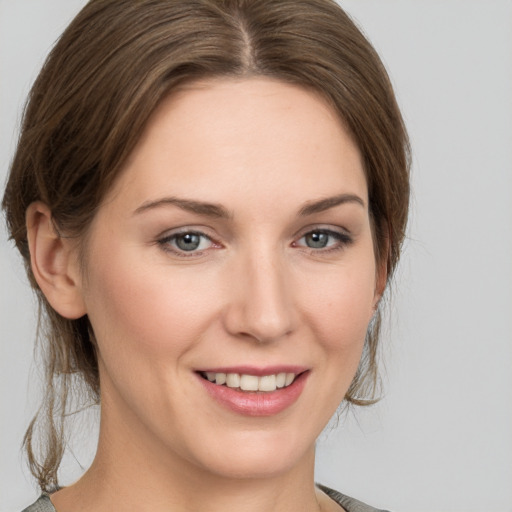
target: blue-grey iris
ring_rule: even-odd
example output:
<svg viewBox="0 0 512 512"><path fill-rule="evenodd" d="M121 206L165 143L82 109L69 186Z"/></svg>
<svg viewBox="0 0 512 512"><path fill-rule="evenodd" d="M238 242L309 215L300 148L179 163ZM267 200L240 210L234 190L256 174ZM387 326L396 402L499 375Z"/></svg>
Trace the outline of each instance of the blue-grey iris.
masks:
<svg viewBox="0 0 512 512"><path fill-rule="evenodd" d="M311 248L323 248L327 246L329 235L325 233L319 232L312 232L305 235L305 241L307 246Z"/></svg>
<svg viewBox="0 0 512 512"><path fill-rule="evenodd" d="M193 233L188 233L181 235L176 236L176 244L178 248L184 251L191 251L195 250L199 247L201 240L201 236Z"/></svg>

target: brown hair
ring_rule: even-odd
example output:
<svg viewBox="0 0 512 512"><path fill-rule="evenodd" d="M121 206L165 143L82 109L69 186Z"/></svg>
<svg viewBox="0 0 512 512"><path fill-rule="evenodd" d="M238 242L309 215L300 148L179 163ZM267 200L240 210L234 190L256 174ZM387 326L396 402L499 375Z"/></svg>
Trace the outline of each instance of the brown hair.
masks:
<svg viewBox="0 0 512 512"><path fill-rule="evenodd" d="M40 335L45 355L46 390L44 403L28 429L25 440L31 470L44 491L57 485L57 472L64 450L63 423L78 382L84 382L94 401L99 401L99 378L93 333L87 317L69 321L54 311L40 291L31 272L25 217L28 205L39 199L49 206L57 231L81 239L153 111L170 92L182 83L208 77L229 76L238 77L267 76L315 90L327 100L351 132L364 158L377 261L387 258L388 279L397 264L406 224L409 193L409 150L407 136L388 76L377 54L353 22L333 0L91 0L62 35L49 56L30 93L3 203L10 233L24 259L30 282L37 294L42 311ZM380 318L378 313L369 329L360 366L346 396L346 402L362 405L374 402L377 379L376 353ZM42 457L36 456L34 432L42 424Z"/></svg>

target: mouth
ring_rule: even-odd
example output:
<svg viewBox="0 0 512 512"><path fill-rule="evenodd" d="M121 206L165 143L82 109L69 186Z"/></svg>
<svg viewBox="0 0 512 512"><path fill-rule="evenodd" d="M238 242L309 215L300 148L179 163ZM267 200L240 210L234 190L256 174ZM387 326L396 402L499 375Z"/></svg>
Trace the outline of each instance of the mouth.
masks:
<svg viewBox="0 0 512 512"><path fill-rule="evenodd" d="M250 367L220 368L196 371L198 378L208 395L218 404L238 414L249 416L271 416L281 413L293 405L299 398L305 386L311 371L305 367L291 366L272 368L254 368Z"/></svg>
<svg viewBox="0 0 512 512"><path fill-rule="evenodd" d="M284 372L260 376L242 373L206 372L199 372L201 377L218 386L224 386L236 390L246 392L273 392L279 389L287 388L293 383L300 373Z"/></svg>

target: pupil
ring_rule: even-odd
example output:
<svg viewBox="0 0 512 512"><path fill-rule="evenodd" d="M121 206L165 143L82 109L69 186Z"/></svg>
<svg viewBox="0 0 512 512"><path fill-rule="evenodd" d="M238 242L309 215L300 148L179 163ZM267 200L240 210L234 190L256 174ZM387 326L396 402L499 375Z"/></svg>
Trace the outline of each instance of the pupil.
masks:
<svg viewBox="0 0 512 512"><path fill-rule="evenodd" d="M177 237L176 242L177 246L182 250L187 251L192 251L198 248L200 244L200 236L192 233L188 233Z"/></svg>
<svg viewBox="0 0 512 512"><path fill-rule="evenodd" d="M328 239L328 235L325 233L318 232L314 232L306 235L306 242L308 247L315 248L323 248L327 246Z"/></svg>

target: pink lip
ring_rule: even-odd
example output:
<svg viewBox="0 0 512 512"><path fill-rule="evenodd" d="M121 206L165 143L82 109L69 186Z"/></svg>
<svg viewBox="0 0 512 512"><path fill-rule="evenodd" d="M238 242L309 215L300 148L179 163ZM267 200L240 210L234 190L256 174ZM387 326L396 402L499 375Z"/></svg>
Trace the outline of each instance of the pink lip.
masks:
<svg viewBox="0 0 512 512"><path fill-rule="evenodd" d="M261 367L251 366L247 366L203 368L197 370L198 372L227 373L225 374L232 373L243 374L257 376L271 375L281 373L293 373L297 375L306 371L308 369L304 366L292 365L278 365Z"/></svg>
<svg viewBox="0 0 512 512"><path fill-rule="evenodd" d="M298 367L282 366L260 369L247 367L225 368L219 368L208 370L217 373L240 373L259 376L281 373L294 373L299 374L290 386L271 392L248 392L213 383L205 379L198 373L198 378L210 396L221 405L236 413L248 416L270 416L280 413L296 402L303 390L310 372Z"/></svg>

